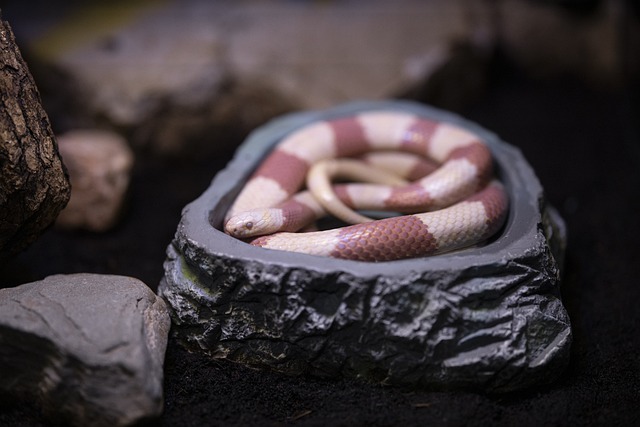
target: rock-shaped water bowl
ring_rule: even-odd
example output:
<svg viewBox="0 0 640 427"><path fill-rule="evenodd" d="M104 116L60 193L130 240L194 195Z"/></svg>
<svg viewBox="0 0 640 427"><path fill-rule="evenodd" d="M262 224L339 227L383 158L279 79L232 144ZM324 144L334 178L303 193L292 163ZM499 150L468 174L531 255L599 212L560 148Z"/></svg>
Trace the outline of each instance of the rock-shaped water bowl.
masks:
<svg viewBox="0 0 640 427"><path fill-rule="evenodd" d="M159 293L168 301L173 313L174 333L186 347L220 358L295 374L304 373L327 376L357 376L381 383L433 388L469 388L500 392L553 381L568 362L571 333L569 318L560 300L559 281L566 236L564 222L553 209L547 206L540 183L519 150L499 140L494 134L457 116L432 108L408 102L370 102L349 104L325 111L294 114L276 120L253 132L232 160L200 197L185 208L175 238L170 245ZM342 260L253 247L220 231L224 214L255 167L281 137L308 123L376 109L409 111L419 115L456 124L478 134L487 142L495 157L498 174L507 188L511 202L509 217L501 234L487 245L433 257L374 263Z"/></svg>

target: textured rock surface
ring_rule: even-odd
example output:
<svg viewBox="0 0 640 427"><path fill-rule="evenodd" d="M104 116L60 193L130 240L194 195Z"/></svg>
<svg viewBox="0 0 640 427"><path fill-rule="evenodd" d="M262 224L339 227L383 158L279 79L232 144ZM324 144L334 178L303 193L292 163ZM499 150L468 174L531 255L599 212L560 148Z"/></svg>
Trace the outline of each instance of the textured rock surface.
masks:
<svg viewBox="0 0 640 427"><path fill-rule="evenodd" d="M54 220L69 199L69 183L46 112L42 108L39 93L34 81L19 51L9 24L0 18L0 261L17 253L34 241Z"/></svg>
<svg viewBox="0 0 640 427"><path fill-rule="evenodd" d="M571 333L569 319L559 297L559 271L566 235L562 219L545 205L543 191L535 175L518 150L500 141L496 136L454 115L410 103L355 103L327 111L286 116L255 132L202 196L185 208L174 241L169 245L164 278L158 291L172 306L176 337L189 347L218 357L293 373L310 372L320 375L357 375L380 382L431 387L468 387L496 391L511 390L554 380L568 361ZM485 246L430 258L373 263L338 260L252 247L217 230L229 205L265 152L291 130L308 122L371 108L396 108L456 123L482 135L490 146L498 164L499 173L511 196L511 211L504 230L496 240Z"/></svg>
<svg viewBox="0 0 640 427"><path fill-rule="evenodd" d="M0 392L39 402L48 416L76 426L123 426L146 418L160 415L163 404L162 394L163 363L170 321L166 306L144 283L130 277L85 274L51 276L43 280L12 288L0 289Z"/></svg>
<svg viewBox="0 0 640 427"><path fill-rule="evenodd" d="M58 136L59 149L69 173L72 189L70 201L57 218L56 225L68 228L82 228L93 231L106 231L114 225L119 218L129 183L134 156L125 139L116 133L98 130L74 130Z"/></svg>

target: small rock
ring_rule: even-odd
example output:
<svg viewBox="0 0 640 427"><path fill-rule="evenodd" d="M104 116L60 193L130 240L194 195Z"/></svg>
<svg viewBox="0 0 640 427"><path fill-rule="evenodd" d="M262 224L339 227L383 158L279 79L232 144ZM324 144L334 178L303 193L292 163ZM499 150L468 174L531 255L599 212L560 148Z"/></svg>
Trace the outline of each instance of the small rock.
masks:
<svg viewBox="0 0 640 427"><path fill-rule="evenodd" d="M0 289L0 392L26 399L36 399L42 406L46 415L75 426L123 426L159 415L163 407L163 364L170 322L165 303L152 292L145 284L134 278L91 274L53 275L43 280L12 288Z"/></svg>
<svg viewBox="0 0 640 427"><path fill-rule="evenodd" d="M115 133L99 130L74 130L66 133L58 137L59 149L69 173L72 188L70 201L67 206L59 215L56 225L66 228L80 228L98 232L105 231L115 225L120 215L128 186L134 157L124 138Z"/></svg>

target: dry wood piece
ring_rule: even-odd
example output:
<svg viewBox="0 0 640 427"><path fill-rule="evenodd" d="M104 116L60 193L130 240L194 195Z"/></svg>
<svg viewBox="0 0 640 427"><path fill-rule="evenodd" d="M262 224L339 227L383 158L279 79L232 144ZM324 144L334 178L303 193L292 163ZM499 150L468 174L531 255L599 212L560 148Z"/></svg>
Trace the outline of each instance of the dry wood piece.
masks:
<svg viewBox="0 0 640 427"><path fill-rule="evenodd" d="M41 104L40 96L30 72L19 51L9 24L0 18L0 260L17 253L35 240L55 219L70 198L70 187L67 173L60 157L48 117Z"/></svg>

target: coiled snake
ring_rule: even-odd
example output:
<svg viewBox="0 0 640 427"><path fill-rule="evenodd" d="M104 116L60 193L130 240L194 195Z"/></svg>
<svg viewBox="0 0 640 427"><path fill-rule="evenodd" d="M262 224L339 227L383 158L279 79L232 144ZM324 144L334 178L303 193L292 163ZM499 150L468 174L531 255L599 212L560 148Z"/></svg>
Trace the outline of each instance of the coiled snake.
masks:
<svg viewBox="0 0 640 427"><path fill-rule="evenodd" d="M279 142L250 178L227 213L224 232L239 238L249 240L250 244L267 248L364 261L384 261L435 254L475 245L489 238L501 228L507 215L508 199L502 184L493 177L493 164L490 150L476 135L460 127L403 112L387 111L368 111L353 116L314 122L295 131ZM323 231L297 232L328 213L332 212L346 221L358 224ZM382 210L406 214L373 221L352 210ZM333 176L364 179L368 183L354 183L331 186L327 181ZM306 181L313 191L301 191Z"/></svg>

